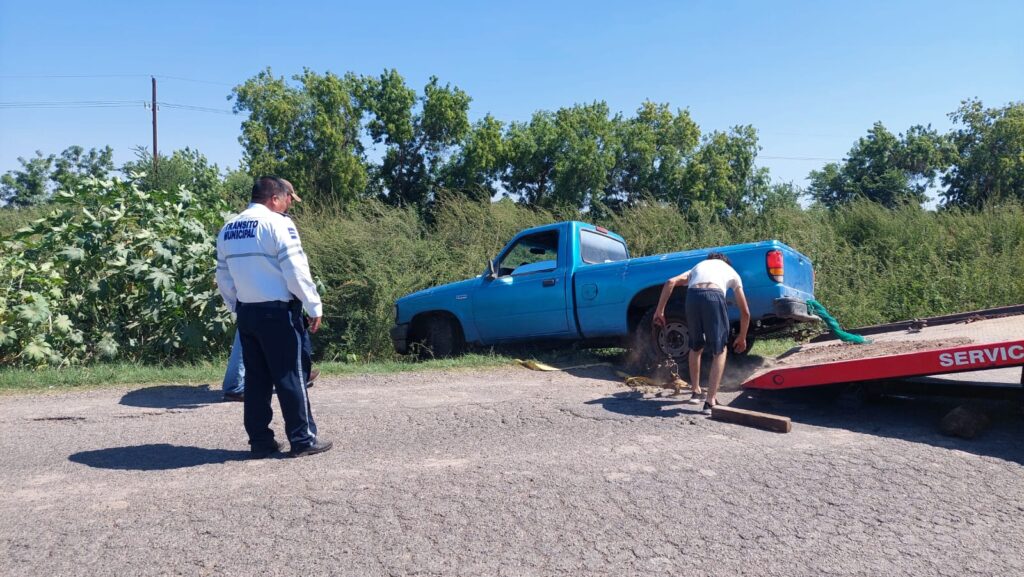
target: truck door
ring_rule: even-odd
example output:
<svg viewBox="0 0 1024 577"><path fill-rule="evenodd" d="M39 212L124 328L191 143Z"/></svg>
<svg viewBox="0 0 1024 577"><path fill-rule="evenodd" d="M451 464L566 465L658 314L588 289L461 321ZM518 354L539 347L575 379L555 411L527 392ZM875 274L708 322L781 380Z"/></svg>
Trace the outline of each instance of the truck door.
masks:
<svg viewBox="0 0 1024 577"><path fill-rule="evenodd" d="M575 331L574 325L569 322L570 297L565 275L569 265L568 254L559 254L560 241L558 229L523 236L500 255L495 267L497 274L495 278L484 280L472 297L474 319L481 337L486 342L546 336L552 337L563 336Z"/></svg>

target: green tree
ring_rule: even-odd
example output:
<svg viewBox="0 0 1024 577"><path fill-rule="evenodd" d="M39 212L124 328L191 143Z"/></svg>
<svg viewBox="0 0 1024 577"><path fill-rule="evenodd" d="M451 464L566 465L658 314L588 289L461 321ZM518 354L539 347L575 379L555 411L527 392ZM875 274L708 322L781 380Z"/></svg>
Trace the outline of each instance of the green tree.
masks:
<svg viewBox="0 0 1024 577"><path fill-rule="evenodd" d="M362 110L357 97L363 82L352 73L341 77L329 72L321 76L307 69L302 74L292 76L299 86L292 86L282 77L274 77L269 68L233 89L235 113L249 112L248 118L242 122L242 134L239 139L243 147L243 165L249 174L275 174L289 179L302 195L308 191L313 199L333 198L347 204L364 194L368 178L361 136Z"/></svg>
<svg viewBox="0 0 1024 577"><path fill-rule="evenodd" d="M661 201L670 201L679 197L683 191L686 167L700 140L700 130L686 110L677 110L674 115L667 104L656 104L648 101L643 103L633 118L625 119L618 115L613 121L619 145L617 158L602 202L607 206L616 210L634 204L641 199L650 198Z"/></svg>
<svg viewBox="0 0 1024 577"><path fill-rule="evenodd" d="M607 104L602 101L589 104L563 108L553 113L545 111L535 113L529 123L513 122L506 133L506 151L507 165L501 179L506 193L525 203L545 208L567 207L574 209L588 209L604 199L618 155L619 144Z"/></svg>
<svg viewBox="0 0 1024 577"><path fill-rule="evenodd" d="M135 175L132 179L140 189L147 192L156 190L173 191L183 188L197 194L219 193L221 186L220 172L216 164L210 164L206 157L198 151L189 148L173 151L170 156L159 155L156 172L154 175L151 151L143 147L137 147L135 151L137 159L124 164L120 170L126 175Z"/></svg>
<svg viewBox="0 0 1024 577"><path fill-rule="evenodd" d="M98 150L94 148L87 151L81 146L74 145L67 148L59 155L44 156L41 151L36 151L35 156L28 159L18 157L22 169L9 171L0 177L0 202L17 207L37 205L47 202L55 190L71 188L90 176L105 180L114 169L112 160L113 150L108 146Z"/></svg>
<svg viewBox="0 0 1024 577"><path fill-rule="evenodd" d="M796 210L800 209L799 199L805 195L803 189L791 182L786 183L775 183L761 190L756 191L750 200L750 208L761 214L785 209Z"/></svg>
<svg viewBox="0 0 1024 577"><path fill-rule="evenodd" d="M943 193L945 206L978 207L990 202L1016 198L1024 201L1024 102L1013 102L1001 108L985 108L978 99L963 101L960 108L950 115L951 120L963 126L950 134L956 154L952 169L943 177L943 183L949 188Z"/></svg>
<svg viewBox="0 0 1024 577"><path fill-rule="evenodd" d="M245 206L248 202L251 196L251 192L254 182L254 177L242 169L234 170L229 169L225 175L222 183L223 197L228 203L229 207Z"/></svg>
<svg viewBox="0 0 1024 577"><path fill-rule="evenodd" d="M471 99L463 90L447 84L442 86L436 77L431 77L419 98L398 73L391 68L376 78L366 77L362 79L361 103L371 116L367 124L367 131L375 144L383 144L385 148L381 164L372 170L370 190L386 202L398 206L426 207L432 202L434 193L451 161L454 148L462 143L471 132L468 110Z"/></svg>
<svg viewBox="0 0 1024 577"><path fill-rule="evenodd" d="M72 187L86 178L106 179L115 169L113 161L113 149L109 146L99 149L93 148L86 151L83 147L75 145L66 149L58 156L54 157L54 169L50 178L59 188L66 189Z"/></svg>
<svg viewBox="0 0 1024 577"><path fill-rule="evenodd" d="M673 200L681 209L725 215L741 212L766 194L770 181L768 169L756 166L756 156L760 149L756 128L749 125L733 127L729 132L714 132L706 136L686 168L681 193Z"/></svg>
<svg viewBox="0 0 1024 577"><path fill-rule="evenodd" d="M44 203L50 195L49 181L54 159L52 155L44 156L41 151L36 151L36 156L28 159L19 156L18 161L21 165L21 169L9 171L0 177L0 198L5 204L18 207L38 205Z"/></svg>
<svg viewBox="0 0 1024 577"><path fill-rule="evenodd" d="M952 150L948 139L929 126L913 126L905 134L895 135L877 121L865 137L859 138L842 163L829 163L820 170L810 172L809 193L815 200L831 208L848 203L858 198L866 199L890 208L906 204L918 205L927 199L926 190L933 185L939 173L949 166Z"/></svg>
<svg viewBox="0 0 1024 577"><path fill-rule="evenodd" d="M500 176L505 166L507 154L503 123L489 114L473 125L462 145L454 155L440 177L440 187L452 192L480 201L490 201L497 193Z"/></svg>

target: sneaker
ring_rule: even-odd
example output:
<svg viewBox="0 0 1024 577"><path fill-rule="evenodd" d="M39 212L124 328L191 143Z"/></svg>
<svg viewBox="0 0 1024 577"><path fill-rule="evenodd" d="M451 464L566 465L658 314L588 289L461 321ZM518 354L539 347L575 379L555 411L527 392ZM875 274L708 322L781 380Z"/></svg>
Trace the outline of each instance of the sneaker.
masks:
<svg viewBox="0 0 1024 577"><path fill-rule="evenodd" d="M712 405L708 402L704 402L704 404L701 413L704 415L711 416L712 414Z"/></svg>
<svg viewBox="0 0 1024 577"><path fill-rule="evenodd" d="M250 458L255 459L261 459L266 458L280 451L280 444L276 441L272 441L272 444L258 447L253 446L250 450Z"/></svg>
<svg viewBox="0 0 1024 577"><path fill-rule="evenodd" d="M306 383L306 388L312 387L314 382L320 374L320 370L313 368L311 371Z"/></svg>
<svg viewBox="0 0 1024 577"><path fill-rule="evenodd" d="M318 439L311 445L295 449L293 448L289 455L292 457L300 457L313 455L328 451L333 447L333 443L330 441L323 441Z"/></svg>
<svg viewBox="0 0 1024 577"><path fill-rule="evenodd" d="M244 402L244 393L225 393L223 397L223 401L228 402Z"/></svg>

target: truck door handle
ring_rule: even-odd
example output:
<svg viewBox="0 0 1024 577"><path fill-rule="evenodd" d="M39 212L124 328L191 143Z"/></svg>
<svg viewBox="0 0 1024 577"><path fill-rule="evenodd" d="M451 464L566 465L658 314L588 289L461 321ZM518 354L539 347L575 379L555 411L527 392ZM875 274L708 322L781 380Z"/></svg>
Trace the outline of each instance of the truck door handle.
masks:
<svg viewBox="0 0 1024 577"><path fill-rule="evenodd" d="M542 283L543 287L550 287L555 285L556 283L556 279L551 278L553 279L544 279Z"/></svg>

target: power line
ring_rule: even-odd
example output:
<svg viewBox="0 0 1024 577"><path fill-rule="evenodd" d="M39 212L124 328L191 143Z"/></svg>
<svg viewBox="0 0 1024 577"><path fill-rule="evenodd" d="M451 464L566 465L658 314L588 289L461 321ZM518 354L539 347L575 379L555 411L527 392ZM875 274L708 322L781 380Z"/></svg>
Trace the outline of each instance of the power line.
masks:
<svg viewBox="0 0 1024 577"><path fill-rule="evenodd" d="M34 101L0 102L0 109L22 109L33 108L50 109L73 108L107 108L143 106L148 108L150 104L143 100L90 100L88 101ZM234 111L230 109L224 109L176 103L158 102L156 106L165 108L201 112L234 115Z"/></svg>
<svg viewBox="0 0 1024 577"><path fill-rule="evenodd" d="M106 108L142 106L146 101L138 100L85 100L83 101L32 101L10 102L0 102L0 109L37 108Z"/></svg>
<svg viewBox="0 0 1024 577"><path fill-rule="evenodd" d="M168 75L134 74L126 73L124 74L91 74L69 75L0 75L0 79L88 79L111 78L129 78L154 77L161 79L173 80L214 85L234 87L236 84L222 82Z"/></svg>
<svg viewBox="0 0 1024 577"><path fill-rule="evenodd" d="M0 79L62 79L77 78L81 79L90 78L137 77L147 77L151 75L143 74L91 74L89 75L0 75Z"/></svg>
<svg viewBox="0 0 1024 577"><path fill-rule="evenodd" d="M235 115L234 111L230 109L222 109L182 104L162 102L157 102L158 107L163 107L175 109L222 114Z"/></svg>

